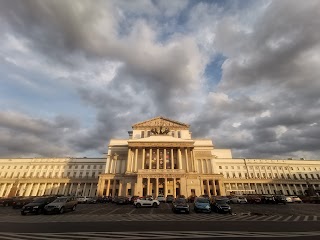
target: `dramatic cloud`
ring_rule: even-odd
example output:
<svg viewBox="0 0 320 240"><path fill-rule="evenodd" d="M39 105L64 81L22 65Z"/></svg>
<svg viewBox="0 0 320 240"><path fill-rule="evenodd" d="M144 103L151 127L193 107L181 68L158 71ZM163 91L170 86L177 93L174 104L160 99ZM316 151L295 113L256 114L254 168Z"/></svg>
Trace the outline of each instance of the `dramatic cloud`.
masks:
<svg viewBox="0 0 320 240"><path fill-rule="evenodd" d="M216 148L232 148L235 157L272 158L302 157L319 159L319 118L320 34L317 30L320 23L320 1L212 1L79 1L45 0L15 1L0 2L0 29L2 33L0 56L0 125L1 156L53 156L70 155L79 156L100 155L105 152L110 138L127 138L127 132L134 123L160 115L191 124L193 137L212 138Z"/></svg>

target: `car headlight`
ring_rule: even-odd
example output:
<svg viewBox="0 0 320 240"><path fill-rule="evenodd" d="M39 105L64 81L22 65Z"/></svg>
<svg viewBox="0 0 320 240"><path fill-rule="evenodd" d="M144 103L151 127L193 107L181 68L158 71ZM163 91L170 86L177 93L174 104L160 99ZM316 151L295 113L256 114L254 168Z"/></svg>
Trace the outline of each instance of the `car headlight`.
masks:
<svg viewBox="0 0 320 240"><path fill-rule="evenodd" d="M209 209L210 209L210 206L208 205L204 208Z"/></svg>
<svg viewBox="0 0 320 240"><path fill-rule="evenodd" d="M177 205L174 205L174 207L177 207Z"/></svg>
<svg viewBox="0 0 320 240"><path fill-rule="evenodd" d="M32 208L39 208L39 206L35 206Z"/></svg>

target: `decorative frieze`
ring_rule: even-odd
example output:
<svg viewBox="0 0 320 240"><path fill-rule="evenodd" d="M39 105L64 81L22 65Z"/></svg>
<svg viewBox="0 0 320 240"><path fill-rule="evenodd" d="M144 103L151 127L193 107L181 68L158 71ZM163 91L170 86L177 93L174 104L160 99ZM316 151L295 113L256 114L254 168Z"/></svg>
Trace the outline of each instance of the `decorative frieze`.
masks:
<svg viewBox="0 0 320 240"><path fill-rule="evenodd" d="M183 148L189 147L193 148L194 146L194 142L192 141L193 142L189 141L191 142L129 142L128 145L129 147L150 148L156 147L157 148L165 147L174 148L174 147Z"/></svg>

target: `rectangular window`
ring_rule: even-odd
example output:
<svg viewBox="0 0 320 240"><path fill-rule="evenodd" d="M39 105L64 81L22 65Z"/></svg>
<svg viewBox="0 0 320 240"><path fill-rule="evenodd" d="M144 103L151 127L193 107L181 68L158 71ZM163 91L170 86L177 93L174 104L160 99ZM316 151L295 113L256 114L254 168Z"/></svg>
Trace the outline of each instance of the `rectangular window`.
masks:
<svg viewBox="0 0 320 240"><path fill-rule="evenodd" d="M222 166L219 166L219 169L222 169Z"/></svg>
<svg viewBox="0 0 320 240"><path fill-rule="evenodd" d="M95 172L92 172L92 177L95 177Z"/></svg>
<svg viewBox="0 0 320 240"><path fill-rule="evenodd" d="M178 138L181 138L181 131L178 131Z"/></svg>
<svg viewBox="0 0 320 240"><path fill-rule="evenodd" d="M141 138L144 138L144 131L141 131Z"/></svg>
<svg viewBox="0 0 320 240"><path fill-rule="evenodd" d="M84 169L84 165L81 165L81 169Z"/></svg>
<svg viewBox="0 0 320 240"><path fill-rule="evenodd" d="M88 165L87 169L90 169L91 167L91 165Z"/></svg>

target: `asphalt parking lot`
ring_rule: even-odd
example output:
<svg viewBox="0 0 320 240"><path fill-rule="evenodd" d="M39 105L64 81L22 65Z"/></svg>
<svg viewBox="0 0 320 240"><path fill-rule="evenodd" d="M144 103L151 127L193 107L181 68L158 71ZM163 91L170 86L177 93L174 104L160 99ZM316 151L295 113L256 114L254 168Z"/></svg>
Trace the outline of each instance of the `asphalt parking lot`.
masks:
<svg viewBox="0 0 320 240"><path fill-rule="evenodd" d="M282 216L291 215L307 215L320 216L320 204L304 204L306 203L299 204L295 203L293 204L288 204L284 205L280 204L275 205L271 204L231 204L232 209L234 213L238 215L241 214L270 215L284 215ZM137 209L132 205L120 205L109 203L99 203L95 204L78 204L76 211L73 212L69 211L64 214L69 215L103 215L126 214L134 215L145 214L173 214L171 208L171 203L161 203L159 207L155 208L151 207ZM20 209L12 209L12 207L4 207L0 206L0 215L5 216L20 215ZM190 204L191 214L196 214L193 210L193 204Z"/></svg>

